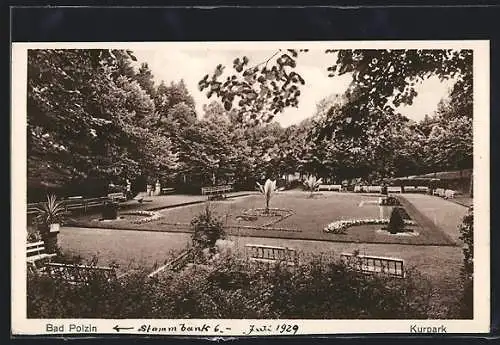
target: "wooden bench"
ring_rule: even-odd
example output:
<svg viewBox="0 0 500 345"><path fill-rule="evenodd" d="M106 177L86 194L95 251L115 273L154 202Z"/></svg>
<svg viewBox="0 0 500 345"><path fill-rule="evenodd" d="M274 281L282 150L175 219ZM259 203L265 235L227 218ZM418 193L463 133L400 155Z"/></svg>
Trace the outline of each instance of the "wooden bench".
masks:
<svg viewBox="0 0 500 345"><path fill-rule="evenodd" d="M84 200L82 196L73 196L71 197L67 197L64 201L63 199L63 204L65 208L66 213L67 212L71 210L80 209L84 204Z"/></svg>
<svg viewBox="0 0 500 345"><path fill-rule="evenodd" d="M293 249L284 247L270 246L264 245L246 244L245 247L246 253L250 260L250 261L266 263L272 264L275 263L283 262L289 265L294 266L298 264L298 257L297 252Z"/></svg>
<svg viewBox="0 0 500 345"><path fill-rule="evenodd" d="M380 186L366 186L365 189L367 192L372 193L381 193L382 189L382 187Z"/></svg>
<svg viewBox="0 0 500 345"><path fill-rule="evenodd" d="M404 265L404 260L397 258L362 255L358 255L347 253L341 253L341 261L348 266L355 269L357 271L368 274L383 274L399 278L405 278Z"/></svg>
<svg viewBox="0 0 500 345"><path fill-rule="evenodd" d="M52 278L65 281L71 284L88 284L88 283L99 279L103 281L109 281L117 279L116 269L109 267L100 267L94 266L76 265L56 263L47 263L44 268L44 273Z"/></svg>
<svg viewBox="0 0 500 345"><path fill-rule="evenodd" d="M426 193L428 193L429 189L429 187L425 186L418 186L415 188L415 192Z"/></svg>
<svg viewBox="0 0 500 345"><path fill-rule="evenodd" d="M83 200L83 207L85 212L86 212L88 208L94 207L96 206L100 206L105 205L103 204L109 200L109 198L107 197L100 197L98 198L91 198Z"/></svg>
<svg viewBox="0 0 500 345"><path fill-rule="evenodd" d="M388 186L387 188L387 192L390 193L401 193L401 187L397 186Z"/></svg>
<svg viewBox="0 0 500 345"><path fill-rule="evenodd" d="M338 191L340 192L342 188L342 185L331 185L321 184L323 185L319 185L318 190L334 191Z"/></svg>
<svg viewBox="0 0 500 345"><path fill-rule="evenodd" d="M27 261L29 268L37 269L37 263L41 262L45 262L56 256L56 254L50 254L46 253L45 243L42 240L37 242L29 243L26 244L26 253Z"/></svg>
<svg viewBox="0 0 500 345"><path fill-rule="evenodd" d="M439 197L444 197L445 195L445 189L441 188L438 188L434 190L433 194L436 195L441 196Z"/></svg>
<svg viewBox="0 0 500 345"><path fill-rule="evenodd" d="M112 200L113 201L126 201L127 199L127 198L123 192L118 192L114 193L110 193L107 195L108 199Z"/></svg>
<svg viewBox="0 0 500 345"><path fill-rule="evenodd" d="M161 194L164 195L174 193L175 189L173 188L162 188L161 190Z"/></svg>
<svg viewBox="0 0 500 345"><path fill-rule="evenodd" d="M444 193L444 197L447 199L451 199L455 197L456 192L454 190L446 189Z"/></svg>
<svg viewBox="0 0 500 345"><path fill-rule="evenodd" d="M215 195L219 195L226 196L224 195L232 190L232 186L230 185L223 185L225 186L221 186L203 187L201 189L201 194L204 195L211 196Z"/></svg>

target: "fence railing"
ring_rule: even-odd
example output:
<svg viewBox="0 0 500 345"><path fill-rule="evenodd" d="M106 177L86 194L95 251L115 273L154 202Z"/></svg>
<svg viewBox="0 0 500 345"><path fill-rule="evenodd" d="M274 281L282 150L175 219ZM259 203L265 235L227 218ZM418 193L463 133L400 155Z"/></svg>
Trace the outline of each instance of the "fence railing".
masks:
<svg viewBox="0 0 500 345"><path fill-rule="evenodd" d="M73 197L62 200L66 212L77 210L81 210L83 209L85 213L89 209L98 206L102 206L106 202L110 200L106 195L105 197L91 198L86 199ZM29 203L27 206L27 212L28 216L36 215L37 208L42 206L43 202L38 203Z"/></svg>

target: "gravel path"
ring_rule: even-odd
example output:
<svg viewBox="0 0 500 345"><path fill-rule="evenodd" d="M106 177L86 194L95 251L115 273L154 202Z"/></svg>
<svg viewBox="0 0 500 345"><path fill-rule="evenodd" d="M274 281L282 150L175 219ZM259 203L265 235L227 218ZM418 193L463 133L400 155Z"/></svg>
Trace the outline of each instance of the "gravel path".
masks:
<svg viewBox="0 0 500 345"><path fill-rule="evenodd" d="M462 218L466 215L468 208L462 205L434 196L423 194L404 194L400 195L407 200L423 215L434 224L448 236L456 242L458 243L460 234L458 228L462 221Z"/></svg>

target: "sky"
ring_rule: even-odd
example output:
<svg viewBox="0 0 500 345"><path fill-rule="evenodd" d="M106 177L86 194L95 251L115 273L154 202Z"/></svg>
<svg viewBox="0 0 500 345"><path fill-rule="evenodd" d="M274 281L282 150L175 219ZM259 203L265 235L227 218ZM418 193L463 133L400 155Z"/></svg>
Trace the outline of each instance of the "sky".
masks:
<svg viewBox="0 0 500 345"><path fill-rule="evenodd" d="M198 81L202 79L205 74L211 75L218 63L227 66L225 70L232 70L232 61L237 57L247 56L250 60L249 66L265 61L278 51L267 48L262 50L232 49L216 47L208 48L191 48L172 48L148 50L133 50L139 62L147 62L154 75L157 85L163 80L168 84L173 81L184 80L189 91L195 100L197 112L201 117L203 105L215 100L214 96L209 100L204 93L198 90ZM351 74L329 78L327 68L334 64L334 55L326 54L322 50L312 50L298 57L296 71L306 80L306 85L302 86L298 108L286 108L284 112L277 115L276 120L284 127L298 123L314 114L316 110L316 104L322 99L331 95L343 94L351 81ZM416 86L417 96L412 105L398 108L400 113L416 121L423 119L426 114L432 115L441 99L446 97L451 84L441 82L436 78L431 78Z"/></svg>

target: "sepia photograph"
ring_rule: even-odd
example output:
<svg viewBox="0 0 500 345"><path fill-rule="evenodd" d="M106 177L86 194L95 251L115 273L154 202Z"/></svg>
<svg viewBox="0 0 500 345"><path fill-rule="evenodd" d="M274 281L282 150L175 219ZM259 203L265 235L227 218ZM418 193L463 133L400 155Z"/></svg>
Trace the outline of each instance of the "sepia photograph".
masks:
<svg viewBox="0 0 500 345"><path fill-rule="evenodd" d="M20 186L12 202L16 227L13 233L13 311L21 331L48 334L84 333L185 334L289 335L310 333L313 326L323 325L319 333L362 332L362 326L349 326L349 321L396 320L405 322L394 332L421 333L452 333L445 320L457 322L453 332L468 331L459 322L471 322L471 327L487 330L489 307L489 166L488 43L483 41L389 42L308 42L24 44L13 44L13 176ZM387 321L368 330L393 327ZM345 321L329 329L332 320ZM271 322L242 322L246 320L275 320ZM213 320L239 320L219 324ZM479 221L481 234L473 232Z"/></svg>

